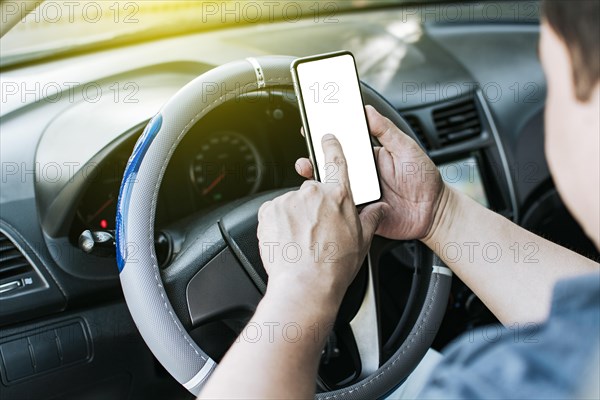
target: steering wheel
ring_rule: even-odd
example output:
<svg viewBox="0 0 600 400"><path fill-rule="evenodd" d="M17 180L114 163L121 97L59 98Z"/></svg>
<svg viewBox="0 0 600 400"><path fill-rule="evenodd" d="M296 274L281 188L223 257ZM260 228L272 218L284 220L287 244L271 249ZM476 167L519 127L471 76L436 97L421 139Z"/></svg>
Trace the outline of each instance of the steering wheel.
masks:
<svg viewBox="0 0 600 400"><path fill-rule="evenodd" d="M260 205L290 189L264 193L230 203L223 208L187 222L182 229L185 240L177 257L164 269L159 266L155 249L154 224L159 188L170 158L184 136L198 121L218 106L245 96L280 90L289 90L292 86L290 65L294 58L287 56L265 56L231 62L207 72L190 82L174 95L149 122L136 144L124 174L119 195L117 218L117 260L124 297L133 319L145 342L158 360L172 376L196 396L217 365L209 355L210 337L195 338L190 333L193 328L235 310L253 311L266 288L267 276L261 262L256 234L257 215ZM320 399L341 398L379 398L392 391L414 370L432 343L445 311L452 275L425 246L415 241L415 276L408 305L394 334L397 342L386 360L382 360L377 309L377 295L372 267L373 248L355 282L351 286L342 305L343 324L349 327L358 354L357 371L353 380L342 386L330 387L321 383L316 397ZM418 142L411 128L382 96L365 84L360 83L365 103L372 105ZM398 333L402 324L406 333Z"/></svg>

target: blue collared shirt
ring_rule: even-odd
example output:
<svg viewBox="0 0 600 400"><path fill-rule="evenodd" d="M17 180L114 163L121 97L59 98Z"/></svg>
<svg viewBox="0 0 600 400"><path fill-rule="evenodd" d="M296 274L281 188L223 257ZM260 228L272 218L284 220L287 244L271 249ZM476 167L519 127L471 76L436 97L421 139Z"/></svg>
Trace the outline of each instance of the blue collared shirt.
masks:
<svg viewBox="0 0 600 400"><path fill-rule="evenodd" d="M600 274L596 273L558 282L554 289L550 317L542 324L516 324L510 327L492 326L472 331L461 337L446 349L444 359L433 371L419 398L446 399L559 399L596 396L587 392L598 393L599 378L600 316Z"/></svg>

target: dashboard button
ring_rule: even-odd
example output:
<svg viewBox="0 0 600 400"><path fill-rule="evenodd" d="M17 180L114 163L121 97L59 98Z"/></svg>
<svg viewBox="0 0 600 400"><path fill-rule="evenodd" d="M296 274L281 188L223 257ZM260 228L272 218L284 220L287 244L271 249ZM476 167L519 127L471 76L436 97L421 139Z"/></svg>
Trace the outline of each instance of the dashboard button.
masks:
<svg viewBox="0 0 600 400"><path fill-rule="evenodd" d="M34 374L34 369L31 357L27 338L23 338L5 343L3 343L0 347L5 374L8 381L14 381Z"/></svg>
<svg viewBox="0 0 600 400"><path fill-rule="evenodd" d="M65 365L78 361L85 360L88 356L88 346L86 338L81 325L78 323L55 329L60 342L62 357L62 364Z"/></svg>
<svg viewBox="0 0 600 400"><path fill-rule="evenodd" d="M57 339L54 330L53 330L30 336L29 341L32 347L35 368L35 372L37 373L49 370L60 366L61 363L59 355L59 351L57 343Z"/></svg>

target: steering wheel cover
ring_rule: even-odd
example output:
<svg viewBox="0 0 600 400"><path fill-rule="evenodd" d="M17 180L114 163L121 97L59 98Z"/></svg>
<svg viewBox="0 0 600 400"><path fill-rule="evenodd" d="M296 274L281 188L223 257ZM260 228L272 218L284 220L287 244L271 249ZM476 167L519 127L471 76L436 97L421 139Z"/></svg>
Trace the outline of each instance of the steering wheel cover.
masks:
<svg viewBox="0 0 600 400"><path fill-rule="evenodd" d="M133 319L140 333L152 352L170 374L196 396L217 364L200 349L189 335L174 311L163 286L154 246L154 227L156 206L160 184L169 161L178 144L194 124L216 107L243 94L262 89L293 85L289 68L295 57L279 56L267 56L228 63L199 76L176 93L150 122L136 144L123 178L119 196L116 227L117 233L117 259L124 296ZM387 383L386 388L392 388L396 382L389 384L386 380L397 378L396 372L406 364L398 361L409 359L420 360L430 346L444 311L450 284L450 276L432 271L428 296L428 300L409 338L391 358L371 376L347 388L316 396L321 399L380 397L382 388L375 383ZM372 89L363 84L362 89L366 101L374 106L406 132L412 132L407 124L385 100ZM405 367L407 377L416 363Z"/></svg>

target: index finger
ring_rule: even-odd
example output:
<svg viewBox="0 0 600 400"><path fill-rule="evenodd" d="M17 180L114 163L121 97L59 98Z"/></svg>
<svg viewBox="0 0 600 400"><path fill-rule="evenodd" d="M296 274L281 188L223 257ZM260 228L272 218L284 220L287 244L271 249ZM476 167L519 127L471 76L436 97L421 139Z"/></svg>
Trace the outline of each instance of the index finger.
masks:
<svg viewBox="0 0 600 400"><path fill-rule="evenodd" d="M342 184L349 188L350 186L347 165L341 144L333 134L325 134L322 139L322 146L324 154L325 163L324 168L325 176L320 178L323 183L336 184Z"/></svg>

